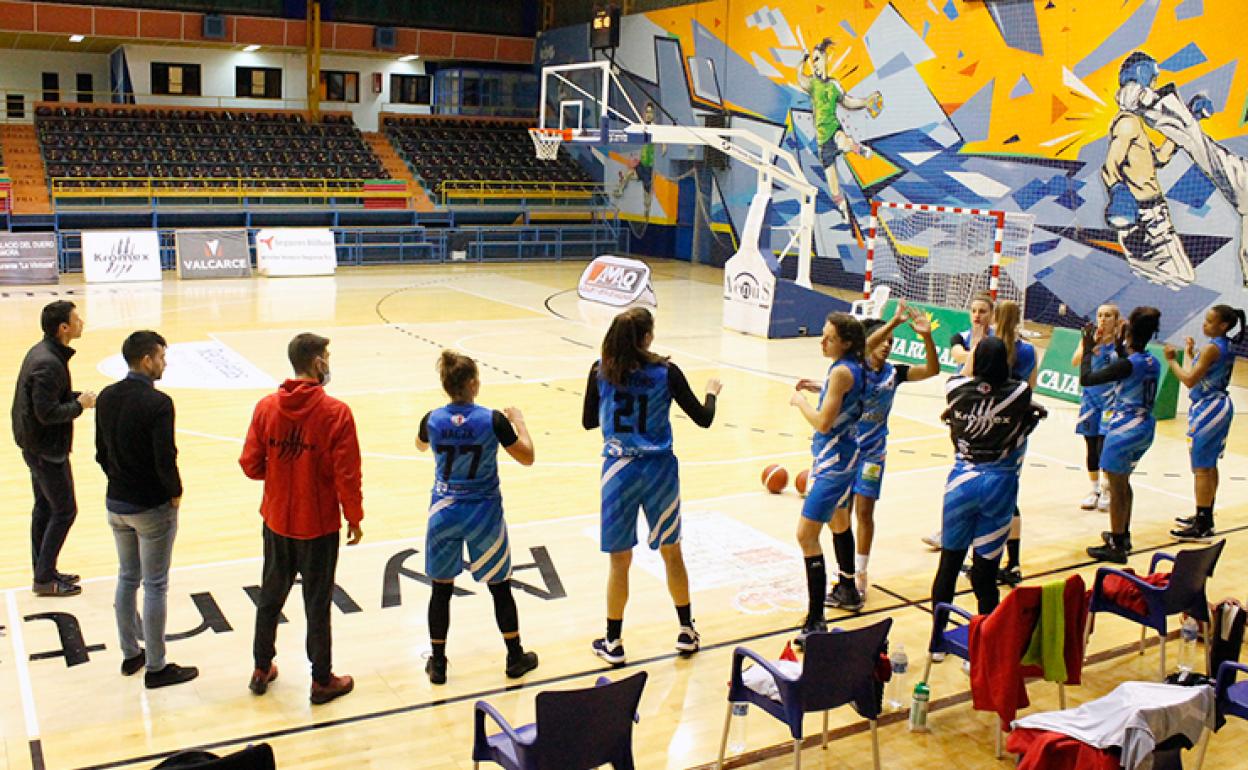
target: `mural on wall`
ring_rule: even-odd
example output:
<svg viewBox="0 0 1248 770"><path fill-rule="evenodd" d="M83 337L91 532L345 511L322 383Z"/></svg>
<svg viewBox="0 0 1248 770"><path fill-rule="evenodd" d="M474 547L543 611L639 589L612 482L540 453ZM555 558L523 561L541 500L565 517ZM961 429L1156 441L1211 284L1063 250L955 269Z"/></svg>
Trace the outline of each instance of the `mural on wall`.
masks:
<svg viewBox="0 0 1248 770"><path fill-rule="evenodd" d="M1036 217L1028 258L1027 314L1045 322L1076 326L1108 300L1126 308L1149 303L1163 309L1163 335L1171 338L1198 332L1201 314L1212 304L1248 305L1248 130L1244 126L1248 78L1235 37L1243 22L1243 0L828 0L717 0L626 17L616 61L630 74L640 96L658 103L658 121L703 123L710 115L728 113L733 127L750 129L798 153L811 183L819 187L815 276L845 286L860 285L865 261L862 232L872 199L1006 210ZM697 180L697 203L711 229L730 237L743 222L754 187L754 173L738 164L714 173L699 173L695 154L604 148L595 154L624 214L644 224L675 225L676 185L690 176ZM559 29L539 43L539 63L588 59L582 36ZM773 243L789 236L781 227L797 215L797 201L777 193L773 215Z"/></svg>

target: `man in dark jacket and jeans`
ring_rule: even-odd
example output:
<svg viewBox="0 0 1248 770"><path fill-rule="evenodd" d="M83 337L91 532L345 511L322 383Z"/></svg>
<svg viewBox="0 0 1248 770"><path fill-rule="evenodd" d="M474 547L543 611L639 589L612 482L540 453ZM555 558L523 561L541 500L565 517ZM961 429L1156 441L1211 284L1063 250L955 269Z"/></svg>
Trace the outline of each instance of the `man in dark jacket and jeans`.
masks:
<svg viewBox="0 0 1248 770"><path fill-rule="evenodd" d="M31 533L34 574L33 592L39 596L72 596L81 592L77 575L57 572L57 560L77 513L74 485L69 457L72 446L73 420L96 404L94 392L73 392L68 362L75 352L67 344L81 336L85 324L72 302L61 300L45 305L40 316L44 337L26 355L18 376L11 413L14 437L30 470L34 495Z"/></svg>
<svg viewBox="0 0 1248 770"><path fill-rule="evenodd" d="M96 458L107 476L106 506L118 553L119 571L114 607L123 659L121 670L127 677L146 665L145 684L150 689L187 682L199 675L195 667L183 667L165 661L165 632L169 567L176 533L182 492L174 434L174 406L171 398L153 387L165 370L166 341L154 331L136 331L123 342L122 353L130 371L125 378L99 393L96 415ZM136 601L140 578L144 587L143 614L139 615ZM146 652L139 644L140 637L146 642Z"/></svg>
<svg viewBox="0 0 1248 770"><path fill-rule="evenodd" d="M309 333L298 334L288 345L288 357L296 376L257 403L239 461L247 477L265 482L262 500L264 562L253 644L254 669L248 688L260 696L277 677L275 638L281 610L297 576L301 578L307 626L307 653L312 665L311 703L324 704L353 690L353 678L332 673L331 608L342 518L348 523L348 545L356 545L362 537L360 523L363 516L360 453L353 415L346 404L326 394L323 387L330 379L328 339Z"/></svg>

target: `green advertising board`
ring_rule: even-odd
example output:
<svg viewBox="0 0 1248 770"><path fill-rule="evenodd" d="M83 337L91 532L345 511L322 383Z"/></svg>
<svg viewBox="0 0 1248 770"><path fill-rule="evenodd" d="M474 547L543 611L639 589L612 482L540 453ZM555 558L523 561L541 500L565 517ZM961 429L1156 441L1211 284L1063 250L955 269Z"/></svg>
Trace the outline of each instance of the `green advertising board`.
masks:
<svg viewBox="0 0 1248 770"><path fill-rule="evenodd" d="M951 335L970 329L970 316L966 310L958 310L916 302L907 302L909 306L923 311L931 321L933 338L939 355L942 370L948 372L956 371L960 365L952 358L950 344ZM921 365L926 361L924 343L908 324L904 324L894 330L894 344L890 356L892 360ZM892 318L896 305L896 300L888 300L881 317L885 319Z"/></svg>
<svg viewBox="0 0 1248 770"><path fill-rule="evenodd" d="M1081 394L1078 368L1071 365L1071 359L1080 342L1081 334L1078 330L1063 328L1054 328L1040 367L1036 390L1040 394L1071 402L1079 402ZM1161 363L1161 375L1153 412L1156 419L1171 419L1175 417L1180 389L1178 381L1165 362L1162 345L1152 344L1147 348ZM1178 357L1182 361L1182 350Z"/></svg>

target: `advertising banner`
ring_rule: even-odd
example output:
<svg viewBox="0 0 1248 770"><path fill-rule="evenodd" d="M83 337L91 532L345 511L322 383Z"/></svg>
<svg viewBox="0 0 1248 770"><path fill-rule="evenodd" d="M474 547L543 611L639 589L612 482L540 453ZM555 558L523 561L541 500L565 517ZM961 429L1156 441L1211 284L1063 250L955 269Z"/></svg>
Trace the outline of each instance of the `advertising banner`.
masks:
<svg viewBox="0 0 1248 770"><path fill-rule="evenodd" d="M1073 355L1079 344L1081 336L1079 330L1064 328L1054 328L1038 374L1036 391L1040 394L1075 403L1080 401L1079 369L1071 364ZM1170 371L1165 362L1162 345L1154 344L1148 346L1148 351L1161 362L1161 375L1153 411L1154 416L1158 419L1171 419L1175 417L1180 390L1180 384ZM1181 363L1183 354L1180 349L1179 358Z"/></svg>
<svg viewBox="0 0 1248 770"><path fill-rule="evenodd" d="M329 228L270 228L259 230L255 237L257 273L271 277L294 276L320 276L333 274L337 264L337 259L333 233Z"/></svg>
<svg viewBox="0 0 1248 770"><path fill-rule="evenodd" d="M0 285L56 284L59 278L57 236L53 233L0 233Z"/></svg>
<svg viewBox="0 0 1248 770"><path fill-rule="evenodd" d="M939 356L942 370L948 372L958 370L959 364L952 358L950 342L952 336L970 328L970 316L966 310L958 310L916 302L907 302L908 306L922 310L931 322L932 334ZM923 342L908 324L903 324L894 331L894 342L890 359L912 364L923 364L925 360L925 347ZM896 305L896 300L888 300L881 317L885 319L892 318Z"/></svg>
<svg viewBox="0 0 1248 770"><path fill-rule="evenodd" d="M226 230L177 230L175 235L178 277L184 280L230 278L245 278L251 275L250 251L245 230L241 229Z"/></svg>
<svg viewBox="0 0 1248 770"><path fill-rule="evenodd" d="M81 232L82 266L85 279L88 283L111 283L161 280L161 270L159 238L156 230L125 231L121 230L85 231Z"/></svg>
<svg viewBox="0 0 1248 770"><path fill-rule="evenodd" d="M584 270L578 283L578 296L583 299L623 308L638 301L653 306L657 303L651 284L651 274L649 266L642 261L607 255L595 258Z"/></svg>

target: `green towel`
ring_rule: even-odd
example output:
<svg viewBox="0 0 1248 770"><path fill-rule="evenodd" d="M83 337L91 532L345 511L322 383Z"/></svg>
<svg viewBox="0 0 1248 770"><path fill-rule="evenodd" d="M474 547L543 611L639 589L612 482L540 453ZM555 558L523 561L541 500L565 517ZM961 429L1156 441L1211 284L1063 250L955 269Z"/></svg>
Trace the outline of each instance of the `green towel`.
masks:
<svg viewBox="0 0 1248 770"><path fill-rule="evenodd" d="M1021 661L1025 665L1040 665L1043 669L1044 680L1060 683L1066 682L1067 672L1064 654L1065 633L1064 602L1065 582L1055 582L1043 585L1040 616L1030 641L1028 648Z"/></svg>

